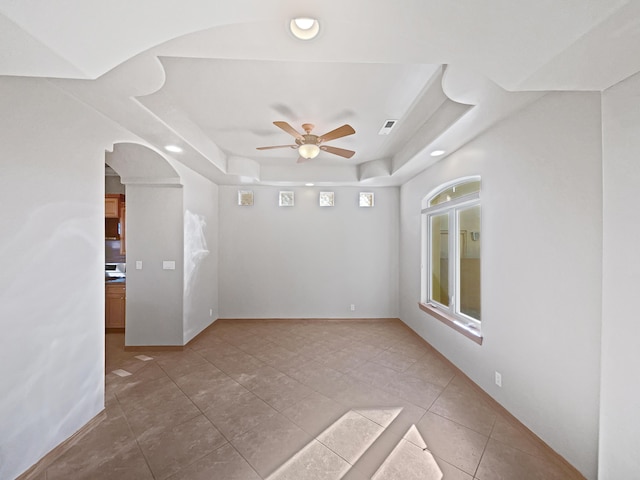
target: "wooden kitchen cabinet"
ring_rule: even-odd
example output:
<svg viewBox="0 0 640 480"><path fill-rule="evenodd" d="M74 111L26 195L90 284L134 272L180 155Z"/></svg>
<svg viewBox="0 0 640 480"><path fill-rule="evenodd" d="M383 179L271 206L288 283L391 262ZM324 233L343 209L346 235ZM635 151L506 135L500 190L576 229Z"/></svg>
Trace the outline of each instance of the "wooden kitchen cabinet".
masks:
<svg viewBox="0 0 640 480"><path fill-rule="evenodd" d="M111 284L107 283L105 287L105 328L125 328L126 295L126 285L123 283L119 283Z"/></svg>
<svg viewBox="0 0 640 480"><path fill-rule="evenodd" d="M119 218L120 214L120 204L124 199L124 195L120 194L105 194L105 218Z"/></svg>
<svg viewBox="0 0 640 480"><path fill-rule="evenodd" d="M105 194L105 240L121 240L120 251L120 255L125 255L126 251L125 242L125 225L126 209L125 196L122 194Z"/></svg>

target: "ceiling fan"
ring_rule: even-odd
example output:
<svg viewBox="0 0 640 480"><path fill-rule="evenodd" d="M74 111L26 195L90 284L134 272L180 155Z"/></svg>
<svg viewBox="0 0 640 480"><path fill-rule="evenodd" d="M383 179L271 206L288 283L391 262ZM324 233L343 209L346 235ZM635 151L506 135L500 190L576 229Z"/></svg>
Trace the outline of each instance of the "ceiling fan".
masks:
<svg viewBox="0 0 640 480"><path fill-rule="evenodd" d="M276 121L272 123L294 137L295 137L295 145L281 145L275 146L257 147L257 150L263 150L281 148L289 148L298 149L299 156L298 164L316 157L321 150L346 158L351 158L355 153L355 151L324 145L324 142L354 134L355 130L350 125L346 124L320 136L311 134L314 124L304 123L302 127L306 134L300 134L286 122L282 121Z"/></svg>

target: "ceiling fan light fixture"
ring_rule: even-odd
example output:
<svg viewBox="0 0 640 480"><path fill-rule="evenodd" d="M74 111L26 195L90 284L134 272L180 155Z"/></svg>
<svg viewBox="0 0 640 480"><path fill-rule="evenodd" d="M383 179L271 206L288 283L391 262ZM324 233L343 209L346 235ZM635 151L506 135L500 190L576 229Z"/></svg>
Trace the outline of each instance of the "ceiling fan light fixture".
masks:
<svg viewBox="0 0 640 480"><path fill-rule="evenodd" d="M314 38L318 35L319 31L319 23L317 19L309 17L299 17L291 20L289 27L292 34L297 38L303 40L309 40Z"/></svg>
<svg viewBox="0 0 640 480"><path fill-rule="evenodd" d="M313 159L319 154L320 150L319 146L315 144L303 144L297 149L301 157L307 159Z"/></svg>

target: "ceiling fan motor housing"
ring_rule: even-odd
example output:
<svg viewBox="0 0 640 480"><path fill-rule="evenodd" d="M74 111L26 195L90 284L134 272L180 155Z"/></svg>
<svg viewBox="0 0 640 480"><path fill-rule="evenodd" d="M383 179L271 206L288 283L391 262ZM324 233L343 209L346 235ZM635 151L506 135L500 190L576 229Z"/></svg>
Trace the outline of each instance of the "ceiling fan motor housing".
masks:
<svg viewBox="0 0 640 480"><path fill-rule="evenodd" d="M305 134L307 135L302 135L302 139L298 138L295 140L298 145L309 144L316 144L316 145L320 143L319 138L318 136L309 134Z"/></svg>

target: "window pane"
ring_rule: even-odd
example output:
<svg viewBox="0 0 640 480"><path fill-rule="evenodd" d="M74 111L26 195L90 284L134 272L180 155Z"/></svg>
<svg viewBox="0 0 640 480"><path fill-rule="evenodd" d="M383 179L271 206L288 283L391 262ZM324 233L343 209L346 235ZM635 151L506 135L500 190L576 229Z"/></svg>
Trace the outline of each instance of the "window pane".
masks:
<svg viewBox="0 0 640 480"><path fill-rule="evenodd" d="M480 181L472 181L455 185L441 192L429 201L429 206L437 205L472 193L479 192L480 188Z"/></svg>
<svg viewBox="0 0 640 480"><path fill-rule="evenodd" d="M431 216L431 286L430 299L446 306L449 306L449 290L448 286L449 268L448 214Z"/></svg>
<svg viewBox="0 0 640 480"><path fill-rule="evenodd" d="M480 247L481 243L480 228L480 206L476 205L459 211L458 215L459 239L459 291L460 299L459 306L460 312L477 320L481 320L480 272Z"/></svg>

